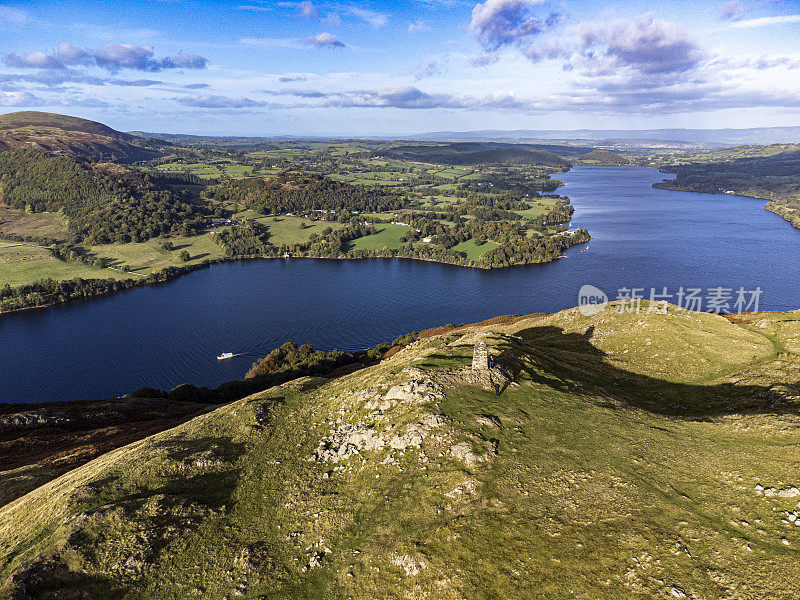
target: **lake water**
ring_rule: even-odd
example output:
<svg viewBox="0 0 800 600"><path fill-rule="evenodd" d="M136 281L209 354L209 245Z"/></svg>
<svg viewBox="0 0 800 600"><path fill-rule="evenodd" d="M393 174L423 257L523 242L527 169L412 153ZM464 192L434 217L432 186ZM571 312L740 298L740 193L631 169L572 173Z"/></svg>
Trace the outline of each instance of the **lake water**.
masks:
<svg viewBox="0 0 800 600"><path fill-rule="evenodd" d="M800 231L763 209L764 201L741 197L666 191L650 187L665 176L649 168L627 167L580 167L560 176L567 184L560 192L569 196L576 208L571 227L586 227L594 237L590 243L570 249L564 258L553 263L487 271L411 261L377 259L360 261L285 260L232 262L200 270L163 285L134 289L111 297L0 317L0 402L28 402L113 397L147 386L169 389L182 382L211 386L233 379L241 379L256 357L289 340L325 348L356 349L371 347L402 334L447 323L474 322L502 314L553 311L576 306L579 287L593 283L614 298L619 288L667 288L670 293L688 287L762 288L760 309L784 310L800 308ZM215 356L227 350L245 355L220 363Z"/></svg>

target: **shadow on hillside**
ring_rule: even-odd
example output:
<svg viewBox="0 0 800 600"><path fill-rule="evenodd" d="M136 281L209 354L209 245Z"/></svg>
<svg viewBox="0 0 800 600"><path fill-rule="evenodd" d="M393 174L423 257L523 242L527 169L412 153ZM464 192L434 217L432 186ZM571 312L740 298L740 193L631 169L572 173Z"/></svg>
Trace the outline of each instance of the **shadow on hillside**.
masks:
<svg viewBox="0 0 800 600"><path fill-rule="evenodd" d="M560 391L606 397L605 406L616 406L615 401L656 413L695 419L704 419L739 413L788 414L800 414L800 403L790 400L786 396L800 397L800 381L777 380L766 386L726 383L714 385L682 384L628 371L613 365L606 358L606 354L591 344L592 327L585 334L565 333L563 329L553 326L527 328L517 334L524 341L524 349L511 344L501 350L498 360L514 371L515 376L523 375L535 382ZM526 364L518 358L522 349L530 361ZM773 389L773 385L780 385L784 392Z"/></svg>
<svg viewBox="0 0 800 600"><path fill-rule="evenodd" d="M67 598L119 598L123 596L125 591L113 577L83 573L72 572L65 564L53 560L45 559L36 562L29 566L25 571L14 576L13 581L15 588L19 591L12 596L13 600L29 600L60 597Z"/></svg>
<svg viewBox="0 0 800 600"><path fill-rule="evenodd" d="M116 512L106 510L109 505L118 507L146 533L124 539L128 554L137 558L141 565L155 564L174 536L171 532L192 532L211 514L224 512L229 507L240 476L236 460L245 450L245 444L234 442L227 436L208 436L194 439L168 439L154 442L155 454L164 457L158 476L147 475L140 480L129 480L117 473L91 482L87 490L77 495L85 505L86 523L71 532L66 548L79 552L82 563L92 568L106 563L107 557L98 551L106 542L107 530L115 526ZM13 582L19 599L56 598L52 594L55 590L65 598L122 598L127 590L125 582L118 579L73 568L59 551L48 558L31 564L14 576Z"/></svg>

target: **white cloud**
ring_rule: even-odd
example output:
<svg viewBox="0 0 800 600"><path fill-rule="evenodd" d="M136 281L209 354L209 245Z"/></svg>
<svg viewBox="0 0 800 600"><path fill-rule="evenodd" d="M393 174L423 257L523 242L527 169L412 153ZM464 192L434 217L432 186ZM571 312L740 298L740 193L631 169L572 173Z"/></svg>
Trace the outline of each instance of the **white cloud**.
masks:
<svg viewBox="0 0 800 600"><path fill-rule="evenodd" d="M252 12L271 12L273 9L270 7L255 5L240 5L236 7L239 11L240 10Z"/></svg>
<svg viewBox="0 0 800 600"><path fill-rule="evenodd" d="M408 28L408 33L417 33L423 31L429 31L431 28L427 23L422 20L417 20L417 21L409 23Z"/></svg>
<svg viewBox="0 0 800 600"><path fill-rule="evenodd" d="M566 61L562 67L567 71L575 70L586 77L624 76L632 79L634 86L637 79L687 72L699 66L707 56L690 33L672 23L656 19L649 13L632 19L616 19L609 21L585 21L530 45L524 53L534 62L562 58Z"/></svg>
<svg viewBox="0 0 800 600"><path fill-rule="evenodd" d="M5 6L0 6L0 25L19 25L27 23L31 20L29 14L21 9Z"/></svg>
<svg viewBox="0 0 800 600"><path fill-rule="evenodd" d="M347 8L346 12L351 15L359 19L368 23L374 27L381 27L387 24L389 19L387 14L352 6Z"/></svg>
<svg viewBox="0 0 800 600"><path fill-rule="evenodd" d="M345 44L340 41L335 35L325 32L324 32L317 35L306 38L302 40L303 43L309 45L319 48L346 48Z"/></svg>
<svg viewBox="0 0 800 600"><path fill-rule="evenodd" d="M253 100L245 97L231 97L216 95L202 95L200 96L187 96L174 98L175 101L186 106L197 108L218 109L234 109L264 107L269 103Z"/></svg>
<svg viewBox="0 0 800 600"><path fill-rule="evenodd" d="M96 49L81 49L66 43L60 43L56 52L49 54L39 51L20 54L7 54L4 59L5 64L13 68L64 69L71 66L97 66L112 72L122 69L156 72L168 69L204 69L207 65L207 59L198 55L181 55L156 59L152 47L144 47L127 44L105 44Z"/></svg>
<svg viewBox="0 0 800 600"><path fill-rule="evenodd" d="M531 10L535 7L542 4L547 0L487 0L483 3L478 4L473 8L470 29L484 47L490 50L496 49L503 45L511 43L543 31L544 24L541 20L531 15Z"/></svg>
<svg viewBox="0 0 800 600"><path fill-rule="evenodd" d="M764 17L738 21L733 22L728 26L735 28L749 28L796 23L800 23L800 15L785 15L781 16Z"/></svg>
<svg viewBox="0 0 800 600"><path fill-rule="evenodd" d="M435 59L429 59L416 66L412 71L412 74L416 80L427 78L440 74L442 72L440 64Z"/></svg>
<svg viewBox="0 0 800 600"><path fill-rule="evenodd" d="M248 37L238 40L242 44L267 48L296 48L301 47L299 40L287 38L265 38Z"/></svg>
<svg viewBox="0 0 800 600"><path fill-rule="evenodd" d="M316 8L310 0L305 0L300 3L300 12L302 17L308 19L317 19L320 14L319 10Z"/></svg>
<svg viewBox="0 0 800 600"><path fill-rule="evenodd" d="M0 106L9 107L19 107L40 106L44 105L44 101L28 92L18 91L5 91L0 93Z"/></svg>
<svg viewBox="0 0 800 600"><path fill-rule="evenodd" d="M746 12L747 12L747 8L738 0L728 0L722 4L719 9L720 17L723 19L733 19Z"/></svg>

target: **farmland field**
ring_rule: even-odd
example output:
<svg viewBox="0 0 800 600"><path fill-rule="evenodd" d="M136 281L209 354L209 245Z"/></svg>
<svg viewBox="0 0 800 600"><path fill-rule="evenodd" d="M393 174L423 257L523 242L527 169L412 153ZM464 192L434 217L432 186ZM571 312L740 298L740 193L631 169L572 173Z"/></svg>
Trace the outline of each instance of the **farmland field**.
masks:
<svg viewBox="0 0 800 600"><path fill-rule="evenodd" d="M297 217L289 217L282 216L278 217L264 217L257 219L261 224L266 225L269 229L269 242L275 245L284 244L295 244L307 242L312 234L321 235L322 231L329 227L334 230L341 229L343 225L334 221L314 221ZM305 222L305 227L300 226Z"/></svg>
<svg viewBox="0 0 800 600"><path fill-rule="evenodd" d="M24 211L12 209L5 207L0 207L0 235L30 236L44 238L52 238L58 240L64 240L67 236L67 230L62 216L57 213L41 213L29 214Z"/></svg>
<svg viewBox="0 0 800 600"><path fill-rule="evenodd" d="M543 198L528 202L531 206L529 209L520 211L515 211L516 213L525 218L532 219L548 212L557 204L558 199L554 198Z"/></svg>
<svg viewBox="0 0 800 600"><path fill-rule="evenodd" d="M473 238L464 242L462 242L453 247L455 251L464 253L467 259L475 261L483 254L496 248L501 247L496 243L491 241L487 241L479 246Z"/></svg>
<svg viewBox="0 0 800 600"><path fill-rule="evenodd" d="M62 280L77 278L91 279L96 278L125 278L129 276L115 269L92 267L79 262L71 261L62 261L53 257L49 250L38 246L22 243L0 241L0 286L7 284L14 285L30 284L37 280L46 279Z"/></svg>
<svg viewBox="0 0 800 600"><path fill-rule="evenodd" d="M236 179L253 176L253 167L248 165L221 164L213 163L192 163L188 164L180 163L168 163L157 166L158 170L168 174L175 173L195 175L199 177L212 179L216 178L229 177Z"/></svg>
<svg viewBox="0 0 800 600"><path fill-rule="evenodd" d="M376 225L377 233L356 239L352 244L353 248L367 250L379 250L386 247L394 250L398 249L402 244L400 240L411 228L402 225L382 224Z"/></svg>
<svg viewBox="0 0 800 600"><path fill-rule="evenodd" d="M120 268L125 265L129 266L132 272L145 276L154 270L170 266L190 265L204 260L221 258L225 256L222 250L214 241L211 232L199 236L170 238L170 242L175 246L172 252L161 247L164 240L156 238L141 243L111 244L90 247L90 251L100 257L110 259L112 266ZM179 254L183 249L190 253L190 260L185 262L179 259Z"/></svg>

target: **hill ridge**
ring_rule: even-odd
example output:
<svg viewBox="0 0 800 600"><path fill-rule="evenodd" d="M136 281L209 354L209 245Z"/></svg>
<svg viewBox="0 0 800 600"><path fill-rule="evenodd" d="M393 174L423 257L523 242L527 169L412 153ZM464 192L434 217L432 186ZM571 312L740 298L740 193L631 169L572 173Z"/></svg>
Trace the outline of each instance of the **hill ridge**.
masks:
<svg viewBox="0 0 800 600"><path fill-rule="evenodd" d="M96 121L65 115L35 111L20 111L0 115L0 151L18 148L37 148L51 153L82 159L130 162L152 158L156 155L155 148L169 143L159 140L145 139L126 133L121 132Z"/></svg>
<svg viewBox="0 0 800 600"><path fill-rule="evenodd" d="M795 598L800 579L796 569L800 531L788 517L797 518L796 467L784 457L800 440L798 365L800 312L728 317L668 309L666 314L617 314L613 309L587 318L574 309L551 315L516 318L418 339L378 365L334 379L303 378L243 399L101 457L0 508L0 572L8 590L23 589L33 598L54 590L100 598L255 597L451 598L704 597ZM468 371L475 340L485 339L495 363L513 376L500 394L458 378Z"/></svg>

